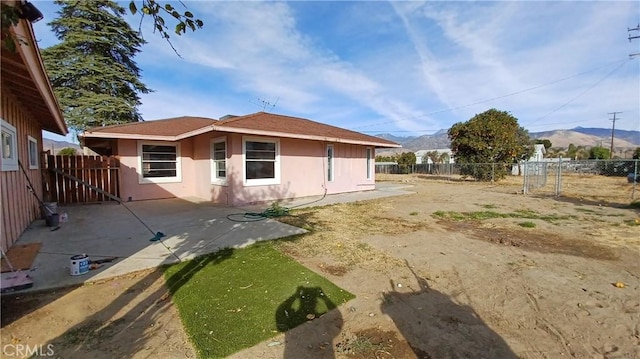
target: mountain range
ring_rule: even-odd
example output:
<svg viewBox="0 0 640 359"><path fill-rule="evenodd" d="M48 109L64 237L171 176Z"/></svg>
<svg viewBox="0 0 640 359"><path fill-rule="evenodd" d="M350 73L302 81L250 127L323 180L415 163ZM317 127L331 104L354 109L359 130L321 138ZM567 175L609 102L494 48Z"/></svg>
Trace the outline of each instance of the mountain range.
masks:
<svg viewBox="0 0 640 359"><path fill-rule="evenodd" d="M50 151L51 154L56 154L64 148L70 147L76 149L77 153L80 154L82 153L81 149L79 145L68 142L62 141L57 141L47 138L43 138L43 151Z"/></svg>
<svg viewBox="0 0 640 359"><path fill-rule="evenodd" d="M589 128L578 127L568 130L557 130L529 133L530 137L534 139L547 139L552 143L552 147L566 149L570 144L587 147L602 146L606 148L610 148L611 138L611 129L597 128ZM395 151L396 152L450 148L450 142L447 134L447 130L441 130L432 135L412 136L401 137L390 134L378 134L377 136L400 144L404 147ZM640 146L640 131L615 130L614 135L614 147L617 149L632 149Z"/></svg>

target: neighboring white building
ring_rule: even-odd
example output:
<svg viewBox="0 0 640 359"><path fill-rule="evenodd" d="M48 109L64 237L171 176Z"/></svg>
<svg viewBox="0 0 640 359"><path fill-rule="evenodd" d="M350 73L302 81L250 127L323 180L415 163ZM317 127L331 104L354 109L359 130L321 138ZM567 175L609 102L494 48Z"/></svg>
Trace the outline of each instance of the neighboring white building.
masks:
<svg viewBox="0 0 640 359"><path fill-rule="evenodd" d="M427 152L431 152L434 151L438 153L439 154L447 153L449 157L448 161L443 162L446 163L455 163L451 149L446 148L444 149L437 149L425 150L421 150L414 152L416 157L416 164L424 164L422 163L429 164L433 164L432 160L426 157ZM426 161L423 161L423 157L424 159Z"/></svg>
<svg viewBox="0 0 640 359"><path fill-rule="evenodd" d="M544 155L546 152L546 150L543 144L535 144L534 147L534 152L532 156L530 157L529 161L532 162L540 162L544 161Z"/></svg>
<svg viewBox="0 0 640 359"><path fill-rule="evenodd" d="M534 144L534 152L527 162L533 162L532 166L528 170L529 174L539 175L540 169L536 163L539 162L557 162L557 159L545 159L544 156L546 150L543 144ZM522 160L517 164L512 165L512 175L519 175L523 173L524 167L524 162L526 162Z"/></svg>

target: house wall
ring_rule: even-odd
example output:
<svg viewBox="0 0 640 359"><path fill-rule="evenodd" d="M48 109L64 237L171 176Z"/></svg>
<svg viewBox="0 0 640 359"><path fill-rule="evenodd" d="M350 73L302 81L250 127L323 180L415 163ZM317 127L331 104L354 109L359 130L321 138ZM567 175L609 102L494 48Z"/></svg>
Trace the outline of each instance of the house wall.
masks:
<svg viewBox="0 0 640 359"><path fill-rule="evenodd" d="M245 186L244 182L243 165L243 135L238 134L213 132L200 135L180 141L182 160L182 182L178 183L140 184L138 179L139 165L137 140L118 140L118 153L121 165L121 191L123 199L142 200L181 197L194 197L215 203L237 206L279 199L323 195L326 187L327 194L369 190L375 189L374 165L375 152L371 146L371 176L367 180L366 167L366 146L334 143L334 181L327 182L327 167L326 149L327 143L316 141L281 138L280 143L280 185ZM221 137L227 138L227 185L211 184L211 141Z"/></svg>
<svg viewBox="0 0 640 359"><path fill-rule="evenodd" d="M0 186L2 213L2 225L0 246L5 252L16 241L24 230L36 219L41 215L39 203L33 194L27 188L28 180L19 167L16 171L0 171ZM3 89L1 97L0 116L3 120L16 128L18 158L28 175L37 196L42 199L43 191L41 169L30 169L28 163L28 135L37 140L39 153L42 153L42 130L40 126L19 102Z"/></svg>
<svg viewBox="0 0 640 359"><path fill-rule="evenodd" d="M212 176L211 151L211 141L220 138L225 138L227 142L227 156L230 152L231 138L225 133L219 133L213 132L200 135L194 138L194 155L195 167L193 175L196 180L195 191L194 196L200 198L216 203L225 204L229 204L230 189L230 185L215 185L211 183ZM228 170L228 176L231 171Z"/></svg>
<svg viewBox="0 0 640 359"><path fill-rule="evenodd" d="M334 151L334 181L327 182L327 164L326 151L327 143L316 141L282 138L280 142L280 156L281 180L279 185L249 186L244 186L243 181L242 135L233 133L231 150L233 154L229 162L229 172L233 179L230 178L229 204L236 206L259 202L300 197L323 195L326 187L327 194L371 190L375 188L374 166L375 152L372 147L371 170L371 178L366 179L366 146L333 143Z"/></svg>
<svg viewBox="0 0 640 359"><path fill-rule="evenodd" d="M139 183L139 174L138 140L124 140L120 139L118 142L118 155L120 160L121 186L121 197L125 200L144 200L195 196L198 179L194 174L196 173L193 146L194 142L193 137L179 142L180 146L182 178L180 182L164 183Z"/></svg>

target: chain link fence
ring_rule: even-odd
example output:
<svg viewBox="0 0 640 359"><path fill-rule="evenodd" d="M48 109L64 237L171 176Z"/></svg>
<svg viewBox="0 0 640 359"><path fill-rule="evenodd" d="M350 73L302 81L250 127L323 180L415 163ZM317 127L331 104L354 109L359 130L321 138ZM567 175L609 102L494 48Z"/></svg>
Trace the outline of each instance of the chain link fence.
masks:
<svg viewBox="0 0 640 359"><path fill-rule="evenodd" d="M622 203L627 203L640 197L638 185L640 181L640 160L582 160L576 161L559 158L542 162L525 162L523 189L524 194L551 195L598 201L614 201Z"/></svg>
<svg viewBox="0 0 640 359"><path fill-rule="evenodd" d="M583 160L577 161L560 158L537 162L530 161L519 164L482 163L468 164L418 164L406 166L395 164L386 164L376 165L376 173L383 174L416 174L423 175L427 178L455 181L478 178L486 182L493 182L506 176L507 182L511 182L520 179L522 184L522 193L531 195L571 197L583 200L601 201L625 203L640 198L638 184L640 180L640 160Z"/></svg>
<svg viewBox="0 0 640 359"><path fill-rule="evenodd" d="M522 173L517 173L517 167L515 164L493 163L476 163L466 164L451 163L447 164L417 164L404 166L396 164L376 164L376 173L381 174L413 174L428 175L432 178L442 179L455 181L460 180L470 180L477 179L480 181L491 182L509 175L519 175Z"/></svg>

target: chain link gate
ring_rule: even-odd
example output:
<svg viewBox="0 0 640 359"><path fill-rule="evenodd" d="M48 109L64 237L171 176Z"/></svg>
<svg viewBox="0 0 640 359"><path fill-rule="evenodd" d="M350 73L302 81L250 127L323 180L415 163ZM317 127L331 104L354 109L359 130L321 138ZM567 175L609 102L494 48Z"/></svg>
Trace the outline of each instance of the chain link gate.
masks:
<svg viewBox="0 0 640 359"><path fill-rule="evenodd" d="M640 181L640 160L573 160L559 158L541 162L528 161L524 163L523 176L523 194L535 193L541 195L550 195L580 198L591 198L595 200L624 203L638 198L637 186ZM553 177L554 187L548 186L549 177Z"/></svg>

